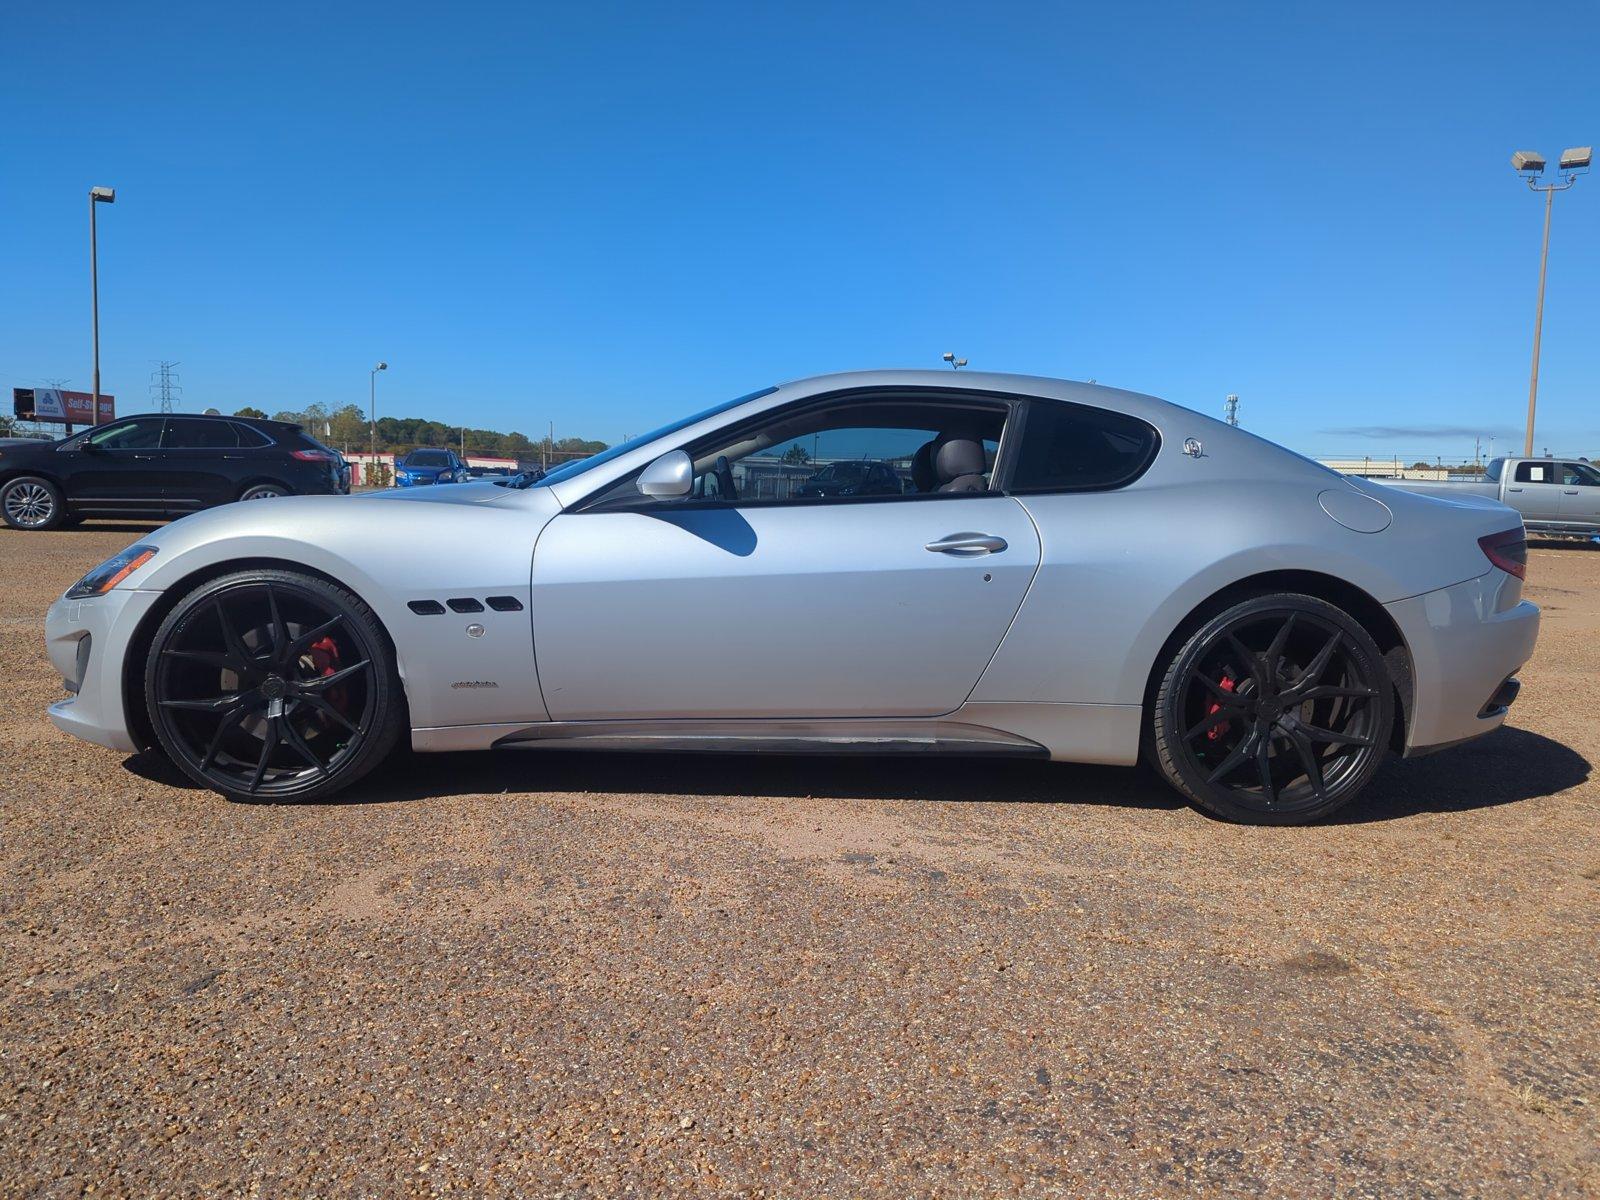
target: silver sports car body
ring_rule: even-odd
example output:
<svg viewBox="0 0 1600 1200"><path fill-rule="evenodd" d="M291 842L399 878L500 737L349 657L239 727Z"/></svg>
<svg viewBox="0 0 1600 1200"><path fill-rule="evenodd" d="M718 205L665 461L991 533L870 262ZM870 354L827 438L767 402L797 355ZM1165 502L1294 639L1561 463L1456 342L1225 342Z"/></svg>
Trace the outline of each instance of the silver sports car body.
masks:
<svg viewBox="0 0 1600 1200"><path fill-rule="evenodd" d="M48 611L48 648L70 694L49 709L59 728L120 751L158 747L194 778L232 797L272 800L328 794L366 774L404 734L420 752L485 748L994 754L1152 766L1193 802L1232 819L1279 823L1313 820L1351 799L1390 751L1414 755L1475 737L1501 724L1537 635L1538 609L1520 598L1526 546L1519 514L1489 500L1425 498L1342 476L1241 430L1148 396L1080 383L996 374L881 371L812 378L741 397L541 477L342 497L293 498L200 511L149 535L78 583Z"/></svg>

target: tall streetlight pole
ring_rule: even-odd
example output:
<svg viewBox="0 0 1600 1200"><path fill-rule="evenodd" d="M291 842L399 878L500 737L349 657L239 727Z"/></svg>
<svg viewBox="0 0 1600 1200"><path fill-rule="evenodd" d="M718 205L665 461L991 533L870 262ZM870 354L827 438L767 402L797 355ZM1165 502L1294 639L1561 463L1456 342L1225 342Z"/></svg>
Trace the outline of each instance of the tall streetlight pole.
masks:
<svg viewBox="0 0 1600 1200"><path fill-rule="evenodd" d="M1546 198L1531 369L1524 452L1524 457L1531 457L1533 452L1536 405L1549 239L1554 193L1568 189L1574 185L1578 176L1591 166L1591 147L1575 147L1563 151L1557 167L1564 177L1561 183L1540 184L1537 179L1547 165L1543 156L1535 152L1521 151L1514 153L1511 160L1514 169L1523 174L1530 190L1544 193Z"/></svg>
<svg viewBox="0 0 1600 1200"><path fill-rule="evenodd" d="M388 370L388 364L381 360L372 369L369 376L369 453L370 459L369 466L376 474L376 437L375 414L375 381L377 372Z"/></svg>
<svg viewBox="0 0 1600 1200"><path fill-rule="evenodd" d="M115 189L103 187L92 187L89 193L89 203L91 234L91 276L93 363L92 420L95 425L100 424L100 373L98 319L97 220L97 205L101 203L115 203Z"/></svg>

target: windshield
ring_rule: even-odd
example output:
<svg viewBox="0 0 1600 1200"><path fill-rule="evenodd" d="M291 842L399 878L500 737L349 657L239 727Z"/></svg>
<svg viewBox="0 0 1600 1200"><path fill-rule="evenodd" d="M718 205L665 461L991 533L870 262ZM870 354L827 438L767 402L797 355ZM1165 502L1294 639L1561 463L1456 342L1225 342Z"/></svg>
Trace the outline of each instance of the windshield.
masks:
<svg viewBox="0 0 1600 1200"><path fill-rule="evenodd" d="M417 450L408 455L404 461L404 465L417 467L430 468L448 466L450 461L447 452L436 450Z"/></svg>
<svg viewBox="0 0 1600 1200"><path fill-rule="evenodd" d="M543 487L566 481L605 463L612 461L640 447L713 416L777 391L777 386L772 386L729 400L673 422L578 461L565 464L537 477L526 473L514 482L517 487Z"/></svg>

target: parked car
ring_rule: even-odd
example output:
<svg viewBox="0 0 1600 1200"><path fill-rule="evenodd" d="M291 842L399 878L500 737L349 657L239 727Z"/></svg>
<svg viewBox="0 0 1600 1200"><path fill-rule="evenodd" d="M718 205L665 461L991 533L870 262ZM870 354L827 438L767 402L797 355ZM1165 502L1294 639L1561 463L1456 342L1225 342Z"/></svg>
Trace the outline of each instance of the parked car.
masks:
<svg viewBox="0 0 1600 1200"><path fill-rule="evenodd" d="M1506 457L1489 460L1484 481L1391 480L1389 486L1425 495L1452 497L1475 495L1496 500L1521 512L1526 529L1531 533L1591 538L1600 537L1600 469L1586 462L1569 459Z"/></svg>
<svg viewBox="0 0 1600 1200"><path fill-rule="evenodd" d="M466 478L468 466L454 451L446 449L414 449L396 463L396 483L400 488L439 484L453 483Z"/></svg>
<svg viewBox="0 0 1600 1200"><path fill-rule="evenodd" d="M1526 548L1520 518L1497 504L1452 504L1349 478L1226 424L1151 397L1090 385L997 374L897 371L823 377L765 389L703 411L543 476L327 499L302 498L203 513L150 534L90 572L49 609L46 644L70 694L49 709L59 728L124 752L157 746L193 779L232 798L273 801L330 795L360 779L403 740L419 752L480 748L954 754L1134 765L1145 746L1154 768L1188 800L1231 820L1288 824L1324 817L1362 792L1387 753L1420 754L1484 734L1502 724L1538 632L1539 611L1521 598ZM932 468L928 489L887 497L761 497L740 495L732 462L840 431ZM695 500L696 480L715 472L718 495Z"/></svg>
<svg viewBox="0 0 1600 1200"><path fill-rule="evenodd" d="M257 500L298 495L335 495L349 492L351 472L342 457L293 424L237 417L147 414L112 421L64 439L0 447L0 517L13 528L33 531L57 528L88 516L154 518L172 517L237 500Z"/></svg>
<svg viewBox="0 0 1600 1200"><path fill-rule="evenodd" d="M899 495L903 490L900 478L890 466L883 462L858 460L830 462L796 487L794 494L796 498L810 498Z"/></svg>

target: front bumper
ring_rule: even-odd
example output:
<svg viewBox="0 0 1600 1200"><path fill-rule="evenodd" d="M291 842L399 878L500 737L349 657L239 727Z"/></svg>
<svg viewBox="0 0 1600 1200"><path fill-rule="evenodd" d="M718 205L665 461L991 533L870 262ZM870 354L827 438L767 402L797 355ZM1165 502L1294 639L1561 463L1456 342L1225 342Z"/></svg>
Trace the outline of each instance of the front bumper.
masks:
<svg viewBox="0 0 1600 1200"><path fill-rule="evenodd" d="M1405 753L1415 755L1474 738L1499 727L1506 718L1505 685L1531 657L1538 634L1540 614L1536 606L1520 599L1520 582L1496 568L1479 578L1386 605L1409 648L1412 671L1412 694Z"/></svg>
<svg viewBox="0 0 1600 1200"><path fill-rule="evenodd" d="M123 694L123 664L135 631L163 592L115 588L103 596L82 600L57 599L49 608L45 622L47 652L70 696L49 705L49 718L59 729L82 739L120 751L133 752L140 748L131 734Z"/></svg>

